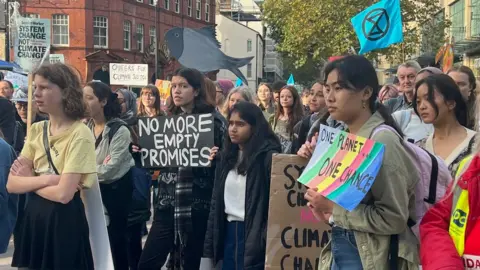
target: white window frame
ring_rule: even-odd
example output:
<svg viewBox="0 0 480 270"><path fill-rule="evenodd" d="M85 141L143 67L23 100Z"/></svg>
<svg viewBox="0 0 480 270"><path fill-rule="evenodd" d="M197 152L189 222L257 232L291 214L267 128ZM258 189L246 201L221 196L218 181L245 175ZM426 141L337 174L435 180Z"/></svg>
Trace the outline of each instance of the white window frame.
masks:
<svg viewBox="0 0 480 270"><path fill-rule="evenodd" d="M170 0L164 0L164 8L167 10L171 9L170 8Z"/></svg>
<svg viewBox="0 0 480 270"><path fill-rule="evenodd" d="M208 22L210 21L210 6L208 2L206 2L205 5L205 21Z"/></svg>
<svg viewBox="0 0 480 270"><path fill-rule="evenodd" d="M145 29L144 24L137 24L136 28L136 32L137 48L140 52L144 52L144 37ZM141 35L141 38L138 36Z"/></svg>
<svg viewBox="0 0 480 270"><path fill-rule="evenodd" d="M249 63L247 65L247 78L252 78L253 70L252 65L253 64Z"/></svg>
<svg viewBox="0 0 480 270"><path fill-rule="evenodd" d="M193 0L186 0L188 1L187 8L187 15L190 17L192 17L192 10L193 4Z"/></svg>
<svg viewBox="0 0 480 270"><path fill-rule="evenodd" d="M94 47L97 48L108 48L108 40L109 42L108 36L109 32L108 25L108 18L104 16L94 16L93 20L94 34ZM105 36L98 35L99 41L99 43L101 43L100 41L101 37L103 39L104 37L105 41L105 44L103 45L99 44L95 45L95 28L97 27L103 29L105 29ZM97 21L101 19L103 21Z"/></svg>
<svg viewBox="0 0 480 270"><path fill-rule="evenodd" d="M201 0L196 0L196 19L199 19L200 21L201 17Z"/></svg>
<svg viewBox="0 0 480 270"><path fill-rule="evenodd" d="M38 19L40 18L40 14L36 13L28 13L24 15L26 16L24 17L29 18L33 18Z"/></svg>
<svg viewBox="0 0 480 270"><path fill-rule="evenodd" d="M131 50L132 44L131 40L132 26L132 22L128 20L125 20L123 24L123 44L124 50L129 51ZM127 44L128 42L128 46L126 46ZM128 27L128 31L127 29Z"/></svg>
<svg viewBox="0 0 480 270"><path fill-rule="evenodd" d="M176 13L180 13L180 0L175 0L175 11Z"/></svg>
<svg viewBox="0 0 480 270"><path fill-rule="evenodd" d="M249 39L247 41L247 52L251 52L253 49L252 47L253 43L252 45L252 41L253 40Z"/></svg>
<svg viewBox="0 0 480 270"><path fill-rule="evenodd" d="M155 2L154 1L156 0L149 0L149 5L154 6L155 6Z"/></svg>
<svg viewBox="0 0 480 270"><path fill-rule="evenodd" d="M143 3L143 0L136 0L136 2Z"/></svg>
<svg viewBox="0 0 480 270"><path fill-rule="evenodd" d="M156 27L154 26L150 26L149 30L150 46L151 46L154 45L154 49L155 47L156 49L156 45L153 44L156 44L157 40L156 33ZM151 49L150 54L154 54L155 52L155 50L152 50Z"/></svg>
<svg viewBox="0 0 480 270"><path fill-rule="evenodd" d="M69 46L69 15L67 14L53 14L52 17L52 45L59 46ZM56 37L60 38L59 39L58 42L54 42ZM62 42L65 37L66 35L66 43ZM66 27L66 33L62 33L65 29L64 30L65 25ZM56 34L56 30L61 32L57 33Z"/></svg>

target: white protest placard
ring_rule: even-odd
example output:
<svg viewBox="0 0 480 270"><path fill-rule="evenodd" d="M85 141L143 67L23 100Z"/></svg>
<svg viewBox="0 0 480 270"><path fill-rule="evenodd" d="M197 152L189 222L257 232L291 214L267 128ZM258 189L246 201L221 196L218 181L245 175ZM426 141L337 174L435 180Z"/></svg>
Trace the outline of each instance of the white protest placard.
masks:
<svg viewBox="0 0 480 270"><path fill-rule="evenodd" d="M63 54L51 54L50 53L49 58L51 64L58 63L65 63L65 59Z"/></svg>
<svg viewBox="0 0 480 270"><path fill-rule="evenodd" d="M148 64L128 64L114 63L110 63L109 66L110 80L110 84L113 85L138 86L146 86L148 83Z"/></svg>
<svg viewBox="0 0 480 270"><path fill-rule="evenodd" d="M24 89L24 90L28 89L28 77L25 75L19 73L11 72L13 71L8 71L5 76L4 80L10 81L14 87L14 89L15 91L19 89Z"/></svg>
<svg viewBox="0 0 480 270"><path fill-rule="evenodd" d="M49 19L20 18L18 21L18 38L15 42L15 61L27 72L33 72L41 63L45 56L49 52L51 41L51 28Z"/></svg>

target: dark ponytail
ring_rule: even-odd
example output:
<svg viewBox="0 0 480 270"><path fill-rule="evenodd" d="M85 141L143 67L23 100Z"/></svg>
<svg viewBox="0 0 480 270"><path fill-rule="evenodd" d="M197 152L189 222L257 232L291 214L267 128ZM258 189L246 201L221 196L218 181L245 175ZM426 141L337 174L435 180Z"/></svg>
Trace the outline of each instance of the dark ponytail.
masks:
<svg viewBox="0 0 480 270"><path fill-rule="evenodd" d="M404 138L404 135L402 131L398 126L396 122L392 116L387 108L379 101L377 101L375 107L375 111L379 113L383 118L385 122L385 125L387 125L395 129L402 139Z"/></svg>

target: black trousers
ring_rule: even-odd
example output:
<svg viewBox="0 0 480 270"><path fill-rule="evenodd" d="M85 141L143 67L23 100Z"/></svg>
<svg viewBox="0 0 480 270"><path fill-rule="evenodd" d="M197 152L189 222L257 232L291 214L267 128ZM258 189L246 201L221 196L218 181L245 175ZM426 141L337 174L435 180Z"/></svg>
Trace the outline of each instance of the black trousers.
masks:
<svg viewBox="0 0 480 270"><path fill-rule="evenodd" d="M100 187L102 196L102 200L108 213L109 221L109 226L107 227L111 250L115 270L129 270L127 246L127 223L128 215L132 198L133 186L130 170L127 174L120 179L110 184L100 184Z"/></svg>
<svg viewBox="0 0 480 270"><path fill-rule="evenodd" d="M142 253L142 232L144 224L145 223L141 222L129 226L127 229L127 243L128 255L128 259L130 270L137 270L139 261L140 261L140 257Z"/></svg>
<svg viewBox="0 0 480 270"><path fill-rule="evenodd" d="M139 270L158 270L165 264L168 256L174 248L175 235L174 226L174 212L172 208L171 210L155 210L153 222L143 250L138 267ZM184 270L198 270L200 266L200 261L203 254L203 246L207 227L208 213L192 211L192 219L193 229L188 238L183 254L182 262Z"/></svg>

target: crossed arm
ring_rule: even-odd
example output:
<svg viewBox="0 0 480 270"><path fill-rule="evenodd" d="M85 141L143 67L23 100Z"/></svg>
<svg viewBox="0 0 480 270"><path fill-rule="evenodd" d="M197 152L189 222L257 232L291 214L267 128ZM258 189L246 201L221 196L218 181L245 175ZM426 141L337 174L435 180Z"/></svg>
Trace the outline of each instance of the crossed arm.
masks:
<svg viewBox="0 0 480 270"><path fill-rule="evenodd" d="M65 204L71 201L78 190L82 174L70 173L59 175L47 175L35 176L33 172L33 162L21 155L14 163L11 168L7 185L7 189L9 193L20 194L31 192L36 192L39 196L52 201Z"/></svg>

